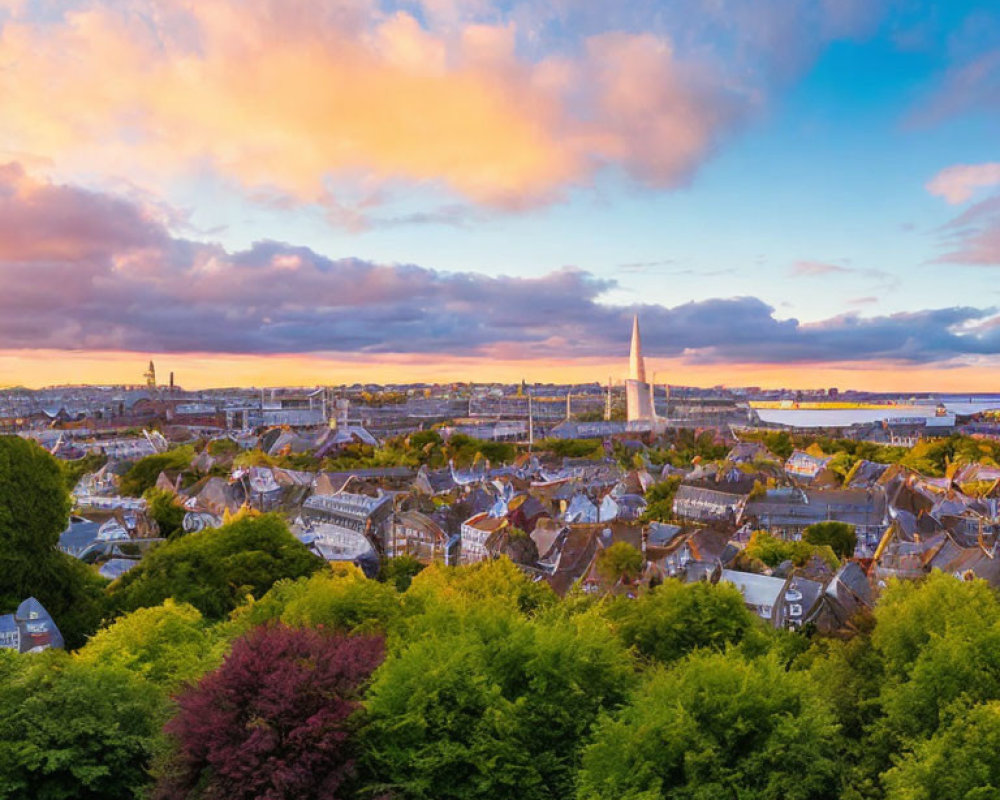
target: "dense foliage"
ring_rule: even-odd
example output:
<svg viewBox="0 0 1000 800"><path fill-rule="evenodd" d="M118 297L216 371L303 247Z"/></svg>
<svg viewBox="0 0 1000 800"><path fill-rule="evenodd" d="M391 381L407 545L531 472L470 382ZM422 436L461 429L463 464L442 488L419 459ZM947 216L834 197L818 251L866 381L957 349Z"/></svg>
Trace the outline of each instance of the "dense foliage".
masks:
<svg viewBox="0 0 1000 800"><path fill-rule="evenodd" d="M34 443L19 437L1 436L0 441L0 614L12 613L23 599L34 596L43 604L55 620L69 646L79 646L100 622L103 611L103 587L106 582L87 566L58 550L59 536L69 522L70 501L64 474L57 461Z"/></svg>
<svg viewBox="0 0 1000 800"><path fill-rule="evenodd" d="M813 544L805 540L786 540L759 529L753 533L741 556L742 560L758 561L771 568L777 567L787 561L798 567L804 566L812 557L818 557L832 569L836 569L839 565L838 559L830 546Z"/></svg>
<svg viewBox="0 0 1000 800"><path fill-rule="evenodd" d="M146 764L161 722L159 698L125 669L112 665L79 662L58 651L33 659L0 651L0 797L4 800L59 800L74 798L81 800L130 800L147 781Z"/></svg>
<svg viewBox="0 0 1000 800"><path fill-rule="evenodd" d="M621 639L643 657L666 664L671 663L699 648L722 650L745 641L754 643L755 647L767 647L758 619L745 607L742 595L736 587L728 584L713 585L703 582L688 584L677 581L668 581L638 598L621 598L610 604L606 613Z"/></svg>
<svg viewBox="0 0 1000 800"><path fill-rule="evenodd" d="M221 800L324 800L338 796L343 784L353 776L356 745L352 732L357 723L361 687L382 659L383 642L375 637L347 637L311 629L264 626L237 641L220 667L179 697L177 715L166 725L166 732L177 744L170 761L160 769L162 776L153 796L162 800L182 800L193 796Z"/></svg>
<svg viewBox="0 0 1000 800"><path fill-rule="evenodd" d="M185 514L185 510L179 503L175 494L170 491L154 487L147 490L143 496L147 502L147 506L150 517L156 522L160 537L173 538L183 534L183 522Z"/></svg>
<svg viewBox="0 0 1000 800"><path fill-rule="evenodd" d="M673 510L673 501L682 480L682 475L673 475L662 481L652 484L645 494L647 505L640 519L644 522L671 522L675 516Z"/></svg>
<svg viewBox="0 0 1000 800"><path fill-rule="evenodd" d="M748 660L734 654L696 653L670 670L654 669L630 703L618 713L605 715L597 726L592 743L584 754L577 797L581 800L650 800L654 798L703 798L734 797L765 800L821 800L837 797L837 723L819 688L805 674L787 671L774 655Z"/></svg>
<svg viewBox="0 0 1000 800"><path fill-rule="evenodd" d="M633 676L622 646L605 627L588 618L525 618L510 610L488 604L468 607L460 613L439 608L418 624L418 632L393 653L377 674L366 704L372 721L367 736L368 769L380 786L403 797L504 799L558 798L571 797L581 745L600 710L623 703Z"/></svg>
<svg viewBox="0 0 1000 800"><path fill-rule="evenodd" d="M642 572L645 560L641 552L626 542L622 541L613 544L599 552L597 558L597 570L603 580L610 584L614 584L620 581L628 583L636 580Z"/></svg>
<svg viewBox="0 0 1000 800"><path fill-rule="evenodd" d="M249 595L260 598L277 580L309 575L321 567L324 563L292 536L284 522L274 514L257 517L242 517L217 529L208 529L167 542L153 549L138 566L127 573L110 587L110 599L115 610L126 611L159 604L171 597L191 604L210 619L220 619L234 609Z"/></svg>
<svg viewBox="0 0 1000 800"><path fill-rule="evenodd" d="M141 458L133 464L121 479L120 492L124 495L139 497L154 486L161 472L168 471L182 472L188 469L194 456L194 448L190 446L184 446L176 448L165 453L158 453Z"/></svg>
<svg viewBox="0 0 1000 800"><path fill-rule="evenodd" d="M803 540L810 544L820 547L828 546L839 559L853 558L858 540L853 526L846 523L834 521L825 521L808 526L803 533Z"/></svg>

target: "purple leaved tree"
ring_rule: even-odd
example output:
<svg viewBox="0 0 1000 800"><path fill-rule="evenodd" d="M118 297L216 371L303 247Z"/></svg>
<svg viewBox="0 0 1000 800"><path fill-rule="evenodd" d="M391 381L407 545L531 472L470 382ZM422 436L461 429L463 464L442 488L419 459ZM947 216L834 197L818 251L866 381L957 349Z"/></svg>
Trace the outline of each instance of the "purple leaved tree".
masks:
<svg viewBox="0 0 1000 800"><path fill-rule="evenodd" d="M354 749L352 737L361 688L383 658L384 644L381 638L332 634L319 630L276 626L261 627L236 642L223 664L178 698L178 711L165 727L177 748L154 793L157 800L305 800L309 798L336 798L343 783L353 773Z"/></svg>

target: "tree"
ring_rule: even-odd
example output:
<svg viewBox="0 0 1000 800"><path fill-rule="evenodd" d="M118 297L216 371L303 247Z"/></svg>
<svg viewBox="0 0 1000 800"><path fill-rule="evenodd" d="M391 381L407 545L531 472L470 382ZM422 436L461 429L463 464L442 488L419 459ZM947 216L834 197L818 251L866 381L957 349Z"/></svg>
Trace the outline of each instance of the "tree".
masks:
<svg viewBox="0 0 1000 800"><path fill-rule="evenodd" d="M292 536L284 522L277 515L270 514L257 517L242 517L217 529L208 529L166 542L151 550L142 561L108 589L113 607L120 611L131 611L139 608L159 605L171 597L191 604L209 619L220 619L238 606L248 594L258 599L276 582L284 578L295 578L310 575L325 564Z"/></svg>
<svg viewBox="0 0 1000 800"><path fill-rule="evenodd" d="M711 584L702 582L688 584L672 578L636 599L621 598L613 602L606 613L623 642L647 658L666 663L678 660L697 648L721 649L751 639L761 648L765 643L765 634L758 618L747 609L739 589L728 583Z"/></svg>
<svg viewBox="0 0 1000 800"><path fill-rule="evenodd" d="M171 692L196 679L219 663L225 642L214 634L201 614L191 605L168 599L160 606L140 609L121 617L112 624L96 633L75 655L79 663L120 667L161 689L164 693Z"/></svg>
<svg viewBox="0 0 1000 800"><path fill-rule="evenodd" d="M361 689L383 657L383 643L380 638L329 635L317 630L266 626L237 641L220 667L178 698L178 714L165 726L177 749L163 769L154 796L160 800L199 798L224 800L324 800L337 797L344 783L352 777L355 757L354 732L359 718Z"/></svg>
<svg viewBox="0 0 1000 800"><path fill-rule="evenodd" d="M904 748L933 735L956 713L955 703L967 704L1000 699L1000 604L994 590L984 581L962 581L941 573L934 573L920 584L891 583L875 610L876 626L872 636L873 645L883 660L885 674L879 699L884 718L877 722L877 739Z"/></svg>
<svg viewBox="0 0 1000 800"><path fill-rule="evenodd" d="M848 559L854 556L857 543L857 538L854 526L846 523L835 521L825 521L808 526L803 533L803 539L810 544L818 546L829 546L837 557L841 559Z"/></svg>
<svg viewBox="0 0 1000 800"><path fill-rule="evenodd" d="M57 651L34 659L0 654L0 661L18 657L21 662L0 681L0 800L71 800L130 800L141 795L147 781L147 768L161 722L161 697L135 675L121 668L97 663L80 663Z"/></svg>
<svg viewBox="0 0 1000 800"><path fill-rule="evenodd" d="M641 552L627 542L621 541L613 544L599 552L597 558L597 569L602 578L609 583L614 584L621 580L628 582L634 582L640 576L645 562Z"/></svg>
<svg viewBox="0 0 1000 800"><path fill-rule="evenodd" d="M547 452L557 457L564 458L589 458L596 459L603 458L605 454L601 440L597 439L544 439L535 443L535 450L539 452Z"/></svg>
<svg viewBox="0 0 1000 800"><path fill-rule="evenodd" d="M400 597L393 585L367 579L359 569L352 565L337 565L321 569L308 578L278 581L260 600L247 602L232 614L232 624L237 631L248 631L254 626L278 620L292 626L319 627L344 633L385 633L401 614Z"/></svg>
<svg viewBox="0 0 1000 800"><path fill-rule="evenodd" d="M961 798L965 800L989 800L1000 797L1000 702L992 701L957 715L948 726L904 756L884 777L887 800L938 800L942 798Z"/></svg>
<svg viewBox="0 0 1000 800"><path fill-rule="evenodd" d="M155 487L146 490L143 496L146 500L150 516L156 521L161 537L172 538L183 534L183 522L185 515L185 509L178 504L176 495L167 490L159 489Z"/></svg>
<svg viewBox="0 0 1000 800"><path fill-rule="evenodd" d="M872 635L873 643L884 661L886 673L895 681L905 680L910 674L930 639L948 632L968 639L967 631L991 625L1000 619L1000 602L995 591L983 580L961 581L936 570L921 582L891 580L881 595L875 610L876 627Z"/></svg>
<svg viewBox="0 0 1000 800"><path fill-rule="evenodd" d="M742 555L746 559L757 560L769 567L775 568L786 561L790 561L797 567L803 566L814 556L818 556L834 570L839 567L838 558L828 546L817 546L804 541L797 541L781 539L762 529L753 533Z"/></svg>
<svg viewBox="0 0 1000 800"><path fill-rule="evenodd" d="M223 458L235 456L240 453L242 448L236 441L227 437L215 439L207 443L206 450L210 456Z"/></svg>
<svg viewBox="0 0 1000 800"><path fill-rule="evenodd" d="M516 455L516 449L514 445L508 442L495 442L485 441L480 444L479 449L480 453L493 464L504 464L512 462Z"/></svg>
<svg viewBox="0 0 1000 800"><path fill-rule="evenodd" d="M0 440L0 579L4 596L12 593L18 602L34 590L36 576L55 558L60 534L67 525L71 503L59 465L54 458L31 441L15 436L2 436Z"/></svg>
<svg viewBox="0 0 1000 800"><path fill-rule="evenodd" d="M423 570L425 565L409 554L386 559L381 562L378 577L380 581L390 582L401 592L407 589L416 575Z"/></svg>
<svg viewBox="0 0 1000 800"><path fill-rule="evenodd" d="M147 456L134 463L121 479L120 492L124 495L138 497L142 496L146 491L154 486L162 471L183 471L188 469L195 454L192 446L183 446L164 453L159 453Z"/></svg>
<svg viewBox="0 0 1000 800"><path fill-rule="evenodd" d="M673 511L673 501L682 480L682 475L673 475L662 481L651 486L645 494L647 505L641 518L644 523L653 521L666 522L672 521L675 517Z"/></svg>
<svg viewBox="0 0 1000 800"><path fill-rule="evenodd" d="M447 567L434 562L414 578L406 594L406 601L421 609L434 605L459 605L499 606L530 614L551 606L557 602L557 597L546 583L533 581L507 558L502 557L459 567Z"/></svg>
<svg viewBox="0 0 1000 800"><path fill-rule="evenodd" d="M632 701L618 713L606 715L598 722L591 745L584 752L577 793L578 800L682 800L727 797L755 800L830 800L838 796L836 753L837 725L823 698L805 673L787 672L774 655L747 661L733 653L697 652L670 669L653 669Z"/></svg>
<svg viewBox="0 0 1000 800"><path fill-rule="evenodd" d="M68 647L78 646L100 621L102 614L102 588L106 582L87 566L58 550L59 535L67 526L71 504L63 473L56 459L31 441L18 437L1 436L0 441L0 613L10 613L27 597L34 596L44 605L59 626Z"/></svg>
<svg viewBox="0 0 1000 800"><path fill-rule="evenodd" d="M377 672L366 703L371 720L365 735L365 762L373 786L416 800L480 799L485 800L559 800L571 796L582 743L598 713L622 703L635 677L627 654L597 615L526 619L511 608L472 605L436 608Z"/></svg>

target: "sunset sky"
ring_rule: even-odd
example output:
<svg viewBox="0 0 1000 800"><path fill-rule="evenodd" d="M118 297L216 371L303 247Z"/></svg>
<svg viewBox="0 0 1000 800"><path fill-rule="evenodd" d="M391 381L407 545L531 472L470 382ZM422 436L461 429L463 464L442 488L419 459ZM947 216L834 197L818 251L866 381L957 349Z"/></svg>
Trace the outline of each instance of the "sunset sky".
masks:
<svg viewBox="0 0 1000 800"><path fill-rule="evenodd" d="M996 2L843 0L411 0L0 0L0 385L138 381L149 357L186 387L414 380L604 380L624 377L632 315L638 312L649 366L659 383L1000 391L1000 7Z"/></svg>

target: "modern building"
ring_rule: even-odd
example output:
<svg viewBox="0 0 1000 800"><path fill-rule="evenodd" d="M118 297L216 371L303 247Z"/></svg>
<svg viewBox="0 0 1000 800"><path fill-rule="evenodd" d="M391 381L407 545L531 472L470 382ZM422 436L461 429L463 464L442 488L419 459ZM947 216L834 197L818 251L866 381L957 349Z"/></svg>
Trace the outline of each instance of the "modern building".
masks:
<svg viewBox="0 0 1000 800"><path fill-rule="evenodd" d="M378 548L384 552L390 533L393 507L391 495L384 495L377 497L342 492L332 495L313 495L303 503L303 517L312 524L325 523L364 535Z"/></svg>

